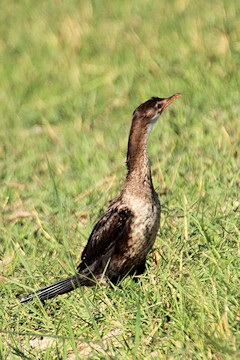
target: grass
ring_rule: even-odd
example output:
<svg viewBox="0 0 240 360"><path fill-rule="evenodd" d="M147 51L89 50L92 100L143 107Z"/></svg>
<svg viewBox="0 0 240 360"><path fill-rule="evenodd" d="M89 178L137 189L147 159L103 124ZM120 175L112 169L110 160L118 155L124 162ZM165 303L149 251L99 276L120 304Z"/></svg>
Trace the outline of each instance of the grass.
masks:
<svg viewBox="0 0 240 360"><path fill-rule="evenodd" d="M240 355L239 259L240 251L240 119L239 114L240 62L239 1L142 1L47 1L35 2L28 0L19 2L3 0L0 15L0 78L1 82L0 99L0 214L1 290L0 351L2 359L154 359L238 359ZM180 91L185 95L163 114L151 135L149 149L154 185L161 197L162 209L161 228L153 250L148 259L148 270L136 285L130 277L124 280L121 288L84 288L50 301L44 307L40 304L19 305L16 296L38 288L74 273L72 263L77 264L92 228L110 200L119 194L126 172L124 165L131 114L135 107L152 96L168 96ZM49 171L47 158L52 170L52 179ZM59 195L57 200L53 178Z"/></svg>

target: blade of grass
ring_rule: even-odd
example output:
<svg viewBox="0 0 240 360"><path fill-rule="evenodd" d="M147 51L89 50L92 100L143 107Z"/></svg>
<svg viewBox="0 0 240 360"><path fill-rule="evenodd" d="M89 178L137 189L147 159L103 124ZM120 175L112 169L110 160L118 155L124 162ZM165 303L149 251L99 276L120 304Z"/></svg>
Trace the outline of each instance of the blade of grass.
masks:
<svg viewBox="0 0 240 360"><path fill-rule="evenodd" d="M46 157L46 158L50 175L51 177L57 201L59 215L61 227L62 229L65 247L66 250L71 264L73 269L75 273L76 274L74 265L71 254L69 248L69 243L67 238L64 224L62 211L62 207L58 191L55 180L53 171L47 156Z"/></svg>
<svg viewBox="0 0 240 360"><path fill-rule="evenodd" d="M141 306L140 299L140 295L138 292L137 302L137 306L136 321L135 332L134 349L134 354L136 357L136 355L139 345L140 332L141 326Z"/></svg>

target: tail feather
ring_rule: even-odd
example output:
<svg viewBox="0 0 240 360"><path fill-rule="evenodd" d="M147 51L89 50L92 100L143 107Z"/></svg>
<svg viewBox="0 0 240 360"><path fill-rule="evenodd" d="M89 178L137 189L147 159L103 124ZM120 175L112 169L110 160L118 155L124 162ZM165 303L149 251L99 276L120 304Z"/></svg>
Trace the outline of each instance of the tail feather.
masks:
<svg viewBox="0 0 240 360"><path fill-rule="evenodd" d="M76 278L76 276L72 276L65 279L59 281L50 285L44 287L36 291L22 297L20 300L21 303L27 302L31 300L36 296L41 300L39 301L44 301L52 298L58 295L59 295L70 292L81 285L81 280L80 278Z"/></svg>

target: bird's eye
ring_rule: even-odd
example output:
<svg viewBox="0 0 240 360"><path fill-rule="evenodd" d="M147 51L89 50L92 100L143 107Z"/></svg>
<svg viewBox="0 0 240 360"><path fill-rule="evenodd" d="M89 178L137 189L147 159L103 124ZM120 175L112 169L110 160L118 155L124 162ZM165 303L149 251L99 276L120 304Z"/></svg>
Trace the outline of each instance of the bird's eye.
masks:
<svg viewBox="0 0 240 360"><path fill-rule="evenodd" d="M157 105L157 110L161 110L162 106L161 102L160 104L159 102Z"/></svg>

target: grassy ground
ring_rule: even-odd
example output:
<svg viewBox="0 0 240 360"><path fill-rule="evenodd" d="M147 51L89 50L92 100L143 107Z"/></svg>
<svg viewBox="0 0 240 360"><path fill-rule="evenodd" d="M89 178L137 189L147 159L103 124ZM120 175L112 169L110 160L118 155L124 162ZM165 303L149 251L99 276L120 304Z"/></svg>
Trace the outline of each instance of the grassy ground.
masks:
<svg viewBox="0 0 240 360"><path fill-rule="evenodd" d="M25 1L2 0L0 16L0 115L0 181L1 321L0 357L4 359L154 359L240 359L240 275L239 266L240 244L240 121L239 113L240 63L239 1L193 1L189 0L147 1ZM19 305L16 296L63 278L73 272L70 254L74 264L78 263L83 248L94 224L111 199L119 194L126 172L124 165L131 114L135 107L152 96L168 96L176 92L185 94L160 119L150 138L149 147L154 185L161 196L162 210L161 228L154 248L148 259L148 270L137 285L128 277L119 288L81 289L48 302L45 308L39 304ZM48 167L47 157L51 165L59 195L64 225Z"/></svg>

